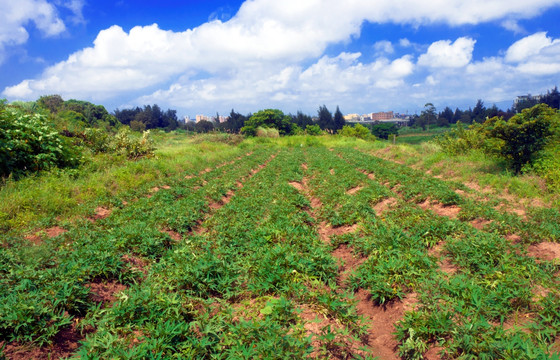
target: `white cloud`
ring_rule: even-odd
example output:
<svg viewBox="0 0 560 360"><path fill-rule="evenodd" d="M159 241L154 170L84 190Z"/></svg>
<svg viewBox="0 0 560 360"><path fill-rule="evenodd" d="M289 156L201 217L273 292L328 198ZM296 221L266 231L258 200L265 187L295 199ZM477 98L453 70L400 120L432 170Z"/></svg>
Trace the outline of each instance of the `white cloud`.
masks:
<svg viewBox="0 0 560 360"><path fill-rule="evenodd" d="M506 53L506 59L508 62L517 63L527 60L537 55L547 48L556 46L560 43L559 39L554 40L548 37L547 36L546 32L538 32L538 33L528 36L516 42L510 46Z"/></svg>
<svg viewBox="0 0 560 360"><path fill-rule="evenodd" d="M405 94L415 95L407 83L408 79L427 87L445 84L446 77L455 74L465 83L462 69L471 65L475 40L465 37L435 42L418 59L419 67L414 64L414 53L421 46L406 39L399 41L400 50L409 49L410 54L394 59L386 58L394 53L394 45L388 41L380 41L373 46L381 52L382 57L370 63L360 61L360 53L342 53L336 57L324 56L328 45L348 42L360 33L362 22L409 24L416 25L442 23L455 26L507 19L529 18L553 6L560 4L560 0L534 0L530 2L517 0L437 0L426 2L411 0L354 0L347 2L336 0L247 0L230 20L215 13L210 21L196 28L178 32L161 30L157 25L133 27L128 33L118 26L113 26L99 33L92 46L70 55L66 60L49 67L38 77L7 88L2 93L10 98L32 99L46 93L58 93L66 97L102 100L134 94L145 93L137 101L156 101L182 108L206 105L210 108L219 104L262 104L278 102L289 104L313 103L314 99L345 99L349 102L368 102L394 93L400 101L406 101ZM64 25L56 14L56 9L45 0L19 0L26 4L42 4L51 9L50 16L29 18L37 9L30 10L7 31L0 24L0 44L7 42L2 36L9 33L13 42L25 43L28 35L23 25L26 21L35 21L47 36L64 31ZM549 40L546 46L536 47L547 65L547 73L554 71L554 54L544 55L556 49ZM79 17L83 0L60 0ZM514 70L519 73L534 72L534 64L526 61ZM507 57L519 58L513 45ZM9 5L3 5L6 0L0 0L0 9ZM196 75L204 73L204 80Z"/></svg>
<svg viewBox="0 0 560 360"><path fill-rule="evenodd" d="M465 37L461 37L451 44L451 40L443 40L435 42L429 46L427 53L421 55L418 60L419 65L431 67L435 68L439 67L450 68L454 68L466 66L472 60L472 54L476 41L470 38Z"/></svg>
<svg viewBox="0 0 560 360"><path fill-rule="evenodd" d="M501 24L505 29L513 32L516 34L521 34L526 33L526 31L523 27L519 25L518 21L513 19L505 19Z"/></svg>
<svg viewBox="0 0 560 360"><path fill-rule="evenodd" d="M391 54L394 53L394 48L391 42L386 40L376 42L373 46L374 50L379 53Z"/></svg>
<svg viewBox="0 0 560 360"><path fill-rule="evenodd" d="M16 1L4 0L0 0L0 55L4 53L4 48L8 45L16 45L25 43L28 39L29 35L25 27L30 21L34 23L39 30L46 36L54 36L60 34L65 30L65 26L62 20L58 17L56 8L51 4L44 0L20 0Z"/></svg>

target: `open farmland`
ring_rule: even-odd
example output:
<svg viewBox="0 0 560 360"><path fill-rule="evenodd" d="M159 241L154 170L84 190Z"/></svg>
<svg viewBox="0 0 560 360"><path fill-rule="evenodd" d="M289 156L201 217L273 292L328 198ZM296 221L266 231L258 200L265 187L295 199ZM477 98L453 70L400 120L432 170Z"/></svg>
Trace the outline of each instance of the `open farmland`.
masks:
<svg viewBox="0 0 560 360"><path fill-rule="evenodd" d="M10 232L2 238L0 257L0 349L8 359L79 357L83 359L123 358L270 359L326 358L345 359L435 359L440 358L535 359L558 358L560 323L560 212L552 207L534 207L522 214L464 184L435 177L423 171L375 156L368 149L340 144L321 146L319 142L284 144L272 141L234 147L224 155L177 170L130 197L114 196L89 214L30 232Z"/></svg>

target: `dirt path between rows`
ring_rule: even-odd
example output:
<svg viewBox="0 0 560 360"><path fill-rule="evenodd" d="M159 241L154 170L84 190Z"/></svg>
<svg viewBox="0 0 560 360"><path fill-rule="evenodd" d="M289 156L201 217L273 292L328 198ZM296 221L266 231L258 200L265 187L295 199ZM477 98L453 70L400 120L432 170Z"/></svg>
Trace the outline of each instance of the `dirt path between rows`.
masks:
<svg viewBox="0 0 560 360"><path fill-rule="evenodd" d="M395 330L394 325L403 318L404 312L412 308L416 302L416 298L413 294L402 301L393 301L381 306L376 306L371 299L371 295L364 289L360 289L355 293L356 308L359 315L363 316L369 327L368 333L357 343L352 344L351 347L356 355L364 355L368 354L357 349L361 348L368 348L371 355L390 360L399 359L398 352L398 342L393 334ZM340 294L346 289L346 281L353 271L359 267L367 258L355 255L352 247L342 243L331 254L338 260L339 274L337 281ZM322 241L330 245L330 237L359 231L357 224L334 228L323 220L317 227L317 231ZM314 197L307 185L307 178L303 177L302 182L291 182L290 185L310 199L311 207L308 211L314 219L318 220L317 214L321 204L320 200ZM389 199L376 210L384 211L386 207L394 205L396 199ZM347 192L348 195L353 195L363 187L359 187ZM309 169L305 163L301 165L304 170Z"/></svg>

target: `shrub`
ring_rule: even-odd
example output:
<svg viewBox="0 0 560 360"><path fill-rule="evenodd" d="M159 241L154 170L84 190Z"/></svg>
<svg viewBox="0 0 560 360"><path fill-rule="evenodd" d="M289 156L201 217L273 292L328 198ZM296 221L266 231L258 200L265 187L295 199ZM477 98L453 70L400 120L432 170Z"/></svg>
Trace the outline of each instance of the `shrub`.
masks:
<svg viewBox="0 0 560 360"><path fill-rule="evenodd" d="M110 135L105 131L101 129L87 128L83 134L84 144L88 147L95 153L102 153L110 151L112 147Z"/></svg>
<svg viewBox="0 0 560 360"><path fill-rule="evenodd" d="M484 134L479 131L481 125L474 125L467 129L461 122L457 122L457 127L454 129L435 138L434 142L440 146L445 153L452 155L459 155L468 153L470 150L482 148L486 139Z"/></svg>
<svg viewBox="0 0 560 360"><path fill-rule="evenodd" d="M258 137L277 138L279 137L279 133L278 129L273 128L259 127L258 127L256 131L256 136Z"/></svg>
<svg viewBox="0 0 560 360"><path fill-rule="evenodd" d="M307 125L305 131L307 135L321 135L322 133L322 131L319 125L315 124L316 125Z"/></svg>
<svg viewBox="0 0 560 360"><path fill-rule="evenodd" d="M12 174L16 177L25 173L49 169L53 167L70 167L79 165L81 157L77 149L68 140L61 136L47 121L46 116L37 113L33 114L26 113L22 108L7 106L4 102L0 102L0 176L7 176Z"/></svg>
<svg viewBox="0 0 560 360"><path fill-rule="evenodd" d="M501 118L495 117L486 121L483 126L485 132L491 137L499 139L503 141L503 145L500 149L500 154L509 161L512 168L518 174L524 166L532 164L536 158L540 150L542 150L558 127L559 119L557 112L544 104L539 104L529 109L525 109L520 113L515 115L507 122Z"/></svg>
<svg viewBox="0 0 560 360"><path fill-rule="evenodd" d="M146 156L148 157L153 155L155 148L152 140L150 136L150 131L144 131L142 137L138 137L133 135L128 127L122 127L115 137L114 146L114 150L124 155L130 159L135 159Z"/></svg>
<svg viewBox="0 0 560 360"><path fill-rule="evenodd" d="M375 139L367 128L360 124L357 124L353 127L349 125L344 125L342 129L338 131L338 134L342 136L350 137L354 137L367 140L368 139Z"/></svg>

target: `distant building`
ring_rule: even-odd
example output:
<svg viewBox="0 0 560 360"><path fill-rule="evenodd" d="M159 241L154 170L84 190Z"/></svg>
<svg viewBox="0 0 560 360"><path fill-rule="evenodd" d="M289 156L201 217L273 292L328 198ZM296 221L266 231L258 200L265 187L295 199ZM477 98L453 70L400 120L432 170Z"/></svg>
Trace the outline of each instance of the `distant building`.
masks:
<svg viewBox="0 0 560 360"><path fill-rule="evenodd" d="M345 121L351 122L355 122L360 121L360 115L356 114L349 114L344 116Z"/></svg>
<svg viewBox="0 0 560 360"><path fill-rule="evenodd" d="M371 113L370 116L369 116L372 121L376 121L389 120L394 118L395 117L393 111L389 111L387 112L383 112Z"/></svg>
<svg viewBox="0 0 560 360"><path fill-rule="evenodd" d="M529 101L541 102L543 96L541 95L537 95L533 96L530 94L526 94L528 95L523 95L517 96L517 97L514 101L514 107L516 107L519 103Z"/></svg>
<svg viewBox="0 0 560 360"><path fill-rule="evenodd" d="M196 115L196 123L200 123L199 122L204 120L205 121L211 121L210 117L209 117L205 115Z"/></svg>

